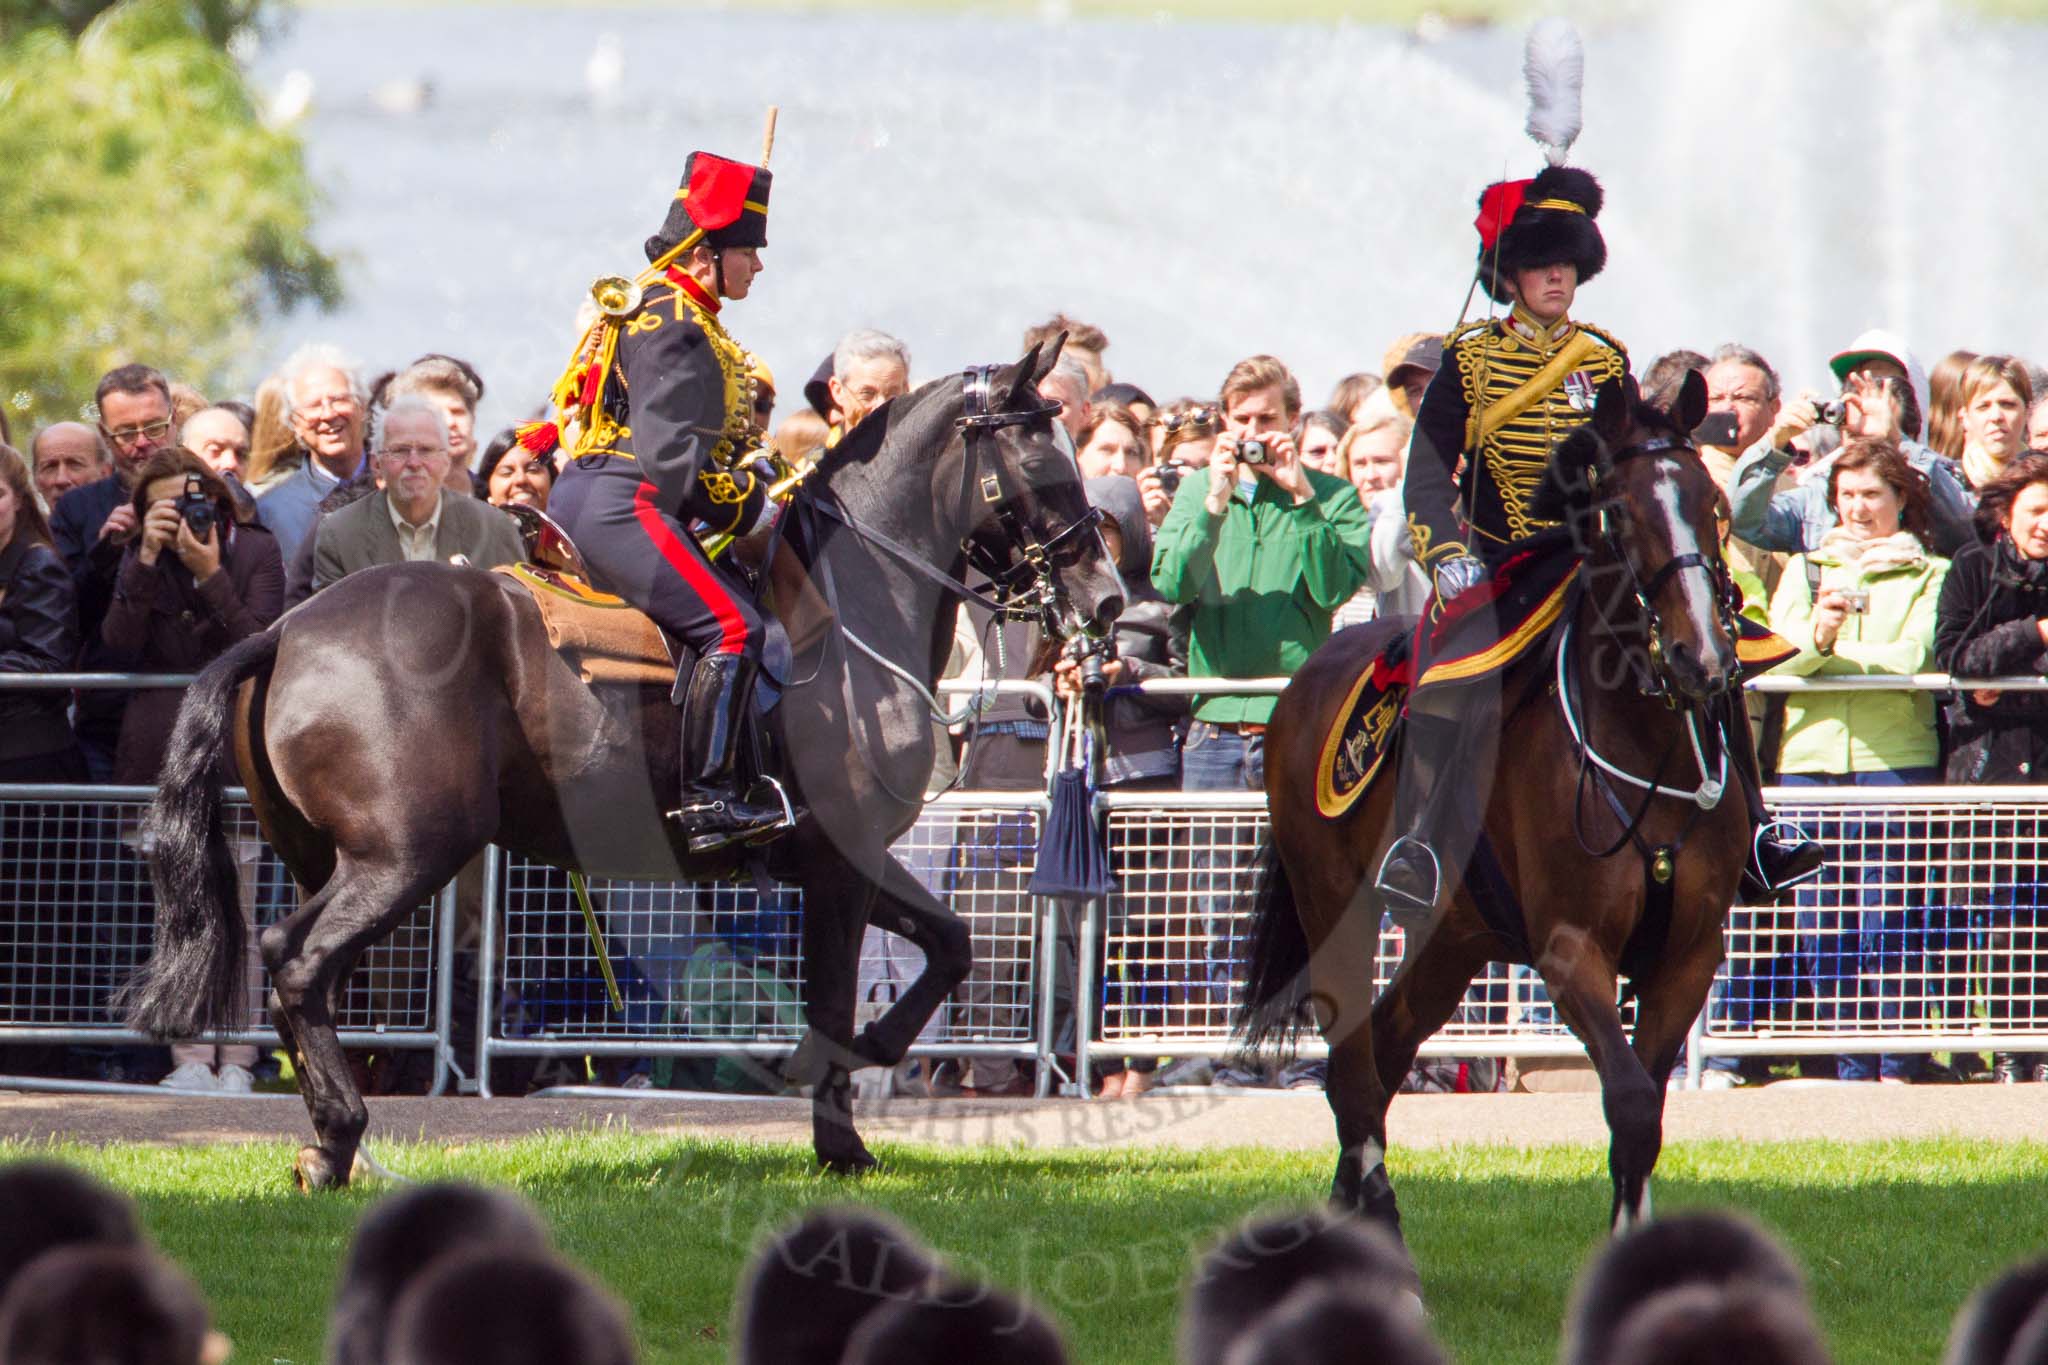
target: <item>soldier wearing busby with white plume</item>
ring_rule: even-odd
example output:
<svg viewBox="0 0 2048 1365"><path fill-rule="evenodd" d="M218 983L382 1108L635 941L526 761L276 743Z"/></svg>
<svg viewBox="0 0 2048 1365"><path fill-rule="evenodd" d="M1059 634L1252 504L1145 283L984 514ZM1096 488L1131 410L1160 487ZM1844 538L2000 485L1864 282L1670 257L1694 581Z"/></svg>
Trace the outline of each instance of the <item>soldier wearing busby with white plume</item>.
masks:
<svg viewBox="0 0 2048 1365"><path fill-rule="evenodd" d="M1537 631L1511 613L1536 594L1517 595L1505 584L1528 566L1569 563L1575 553L1568 530L1538 514L1536 496L1554 447L1591 416L1601 384L1629 375L1627 351L1613 336L1570 316L1578 287L1603 271L1608 252L1598 221L1605 195L1591 173L1562 163L1580 128L1579 95L1583 58L1576 33L1565 20L1545 19L1531 32L1524 66L1531 102L1528 130L1550 162L1531 178L1491 183L1478 198L1476 286L1506 312L1454 330L1446 340L1444 361L1419 408L1403 489L1417 559L1429 569L1435 590L1430 613L1497 612L1495 655ZM1467 782L1442 776L1474 768L1476 736L1493 737L1499 726L1497 690L1486 683L1446 688L1425 668L1405 716L1402 804L1410 825L1383 859L1375 884L1392 909L1420 913L1435 907L1449 867L1468 857L1478 815ZM1772 891L1818 869L1816 846L1778 843L1763 818L1754 874ZM1468 595L1491 580L1491 598L1475 609Z"/></svg>

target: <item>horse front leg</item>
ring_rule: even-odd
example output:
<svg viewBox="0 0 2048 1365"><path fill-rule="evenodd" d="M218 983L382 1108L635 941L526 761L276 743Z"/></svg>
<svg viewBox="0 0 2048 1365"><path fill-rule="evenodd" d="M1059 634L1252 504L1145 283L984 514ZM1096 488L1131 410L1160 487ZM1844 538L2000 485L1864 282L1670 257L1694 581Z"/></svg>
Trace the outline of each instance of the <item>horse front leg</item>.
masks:
<svg viewBox="0 0 2048 1365"><path fill-rule="evenodd" d="M1536 963L1557 1010L1587 1048L1601 1081L1604 1113L1610 1130L1610 1174L1615 1188L1610 1227L1617 1234L1629 1231L1650 1216L1649 1181L1661 1149L1664 1090L1645 1066L1623 1028L1616 1001L1617 971L1589 933L1579 927L1558 927L1549 934Z"/></svg>
<svg viewBox="0 0 2048 1365"><path fill-rule="evenodd" d="M836 1174L859 1174L878 1164L854 1128L850 1070L867 1063L854 1050L853 1039L860 947L876 889L842 859L831 858L829 870L806 881L802 936L805 1010L808 1032L786 1072L792 1081L812 1086L813 1149L819 1167Z"/></svg>
<svg viewBox="0 0 2048 1365"><path fill-rule="evenodd" d="M967 978L972 966L971 934L965 922L935 897L892 855L884 861L882 882L869 920L877 926L907 939L925 953L925 968L883 1015L863 1029L853 1045L854 1054L867 1064L891 1067L902 1060L914 1039L949 995Z"/></svg>

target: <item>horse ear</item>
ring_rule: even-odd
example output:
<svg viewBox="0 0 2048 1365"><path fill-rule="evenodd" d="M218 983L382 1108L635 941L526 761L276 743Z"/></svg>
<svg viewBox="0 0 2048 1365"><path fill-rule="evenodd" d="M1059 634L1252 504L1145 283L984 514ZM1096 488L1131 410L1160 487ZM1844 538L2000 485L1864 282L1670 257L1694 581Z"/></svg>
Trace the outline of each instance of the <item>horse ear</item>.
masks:
<svg viewBox="0 0 2048 1365"><path fill-rule="evenodd" d="M1039 368L1041 345L1033 344L1014 366L1009 368L996 378L996 382L992 387L1003 394L1005 407L1015 408L1021 405L1029 391L1034 387L1040 374Z"/></svg>
<svg viewBox="0 0 2048 1365"><path fill-rule="evenodd" d="M1598 390L1591 423L1595 431L1610 449L1624 446L1633 421L1633 409L1636 399L1636 386L1632 375L1606 380Z"/></svg>
<svg viewBox="0 0 2048 1365"><path fill-rule="evenodd" d="M1680 430L1689 433L1700 425L1707 413L1708 401L1706 384L1700 371L1688 370L1670 413Z"/></svg>
<svg viewBox="0 0 2048 1365"><path fill-rule="evenodd" d="M1056 365L1068 336L1067 331L1062 331L1053 340L1050 347L1040 357L1034 377L1034 381L1041 381L1048 376Z"/></svg>

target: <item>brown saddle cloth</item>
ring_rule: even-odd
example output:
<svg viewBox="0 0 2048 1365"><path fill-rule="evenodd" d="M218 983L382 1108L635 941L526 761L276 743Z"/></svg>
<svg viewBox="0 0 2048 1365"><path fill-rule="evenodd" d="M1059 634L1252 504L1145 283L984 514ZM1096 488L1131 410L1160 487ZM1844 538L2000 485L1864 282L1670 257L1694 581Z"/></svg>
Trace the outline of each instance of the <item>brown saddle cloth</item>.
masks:
<svg viewBox="0 0 2048 1365"><path fill-rule="evenodd" d="M617 596L595 590L588 582L555 568L516 562L493 569L516 583L532 597L545 625L550 643L577 672L584 682L666 685L674 679L676 666L666 637L649 617Z"/></svg>
<svg viewBox="0 0 2048 1365"><path fill-rule="evenodd" d="M551 564L519 563L500 566L492 571L511 579L531 596L543 619L550 643L587 683L668 685L674 680L677 665L669 640L651 618L618 596L598 590L559 560ZM768 557L768 605L785 629L794 650L806 649L831 622L831 613L794 554L783 552ZM744 556L765 555L766 545L739 542L732 551Z"/></svg>

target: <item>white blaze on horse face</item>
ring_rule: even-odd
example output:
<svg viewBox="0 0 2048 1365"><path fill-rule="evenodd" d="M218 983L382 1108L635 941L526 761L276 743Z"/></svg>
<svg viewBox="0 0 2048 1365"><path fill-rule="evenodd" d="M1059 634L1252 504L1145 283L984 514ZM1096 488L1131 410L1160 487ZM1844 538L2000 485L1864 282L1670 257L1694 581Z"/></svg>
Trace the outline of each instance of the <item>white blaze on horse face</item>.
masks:
<svg viewBox="0 0 2048 1365"><path fill-rule="evenodd" d="M1683 595L1686 616L1703 657L1716 649L1718 622L1711 574L1688 569L1673 576ZM1653 497L1663 513L1674 558L1703 553L1692 525L1683 515L1683 492L1675 469L1667 464L1661 466L1653 491Z"/></svg>

